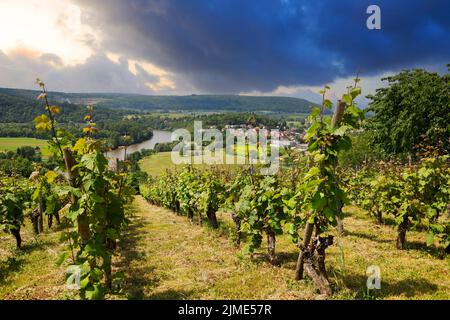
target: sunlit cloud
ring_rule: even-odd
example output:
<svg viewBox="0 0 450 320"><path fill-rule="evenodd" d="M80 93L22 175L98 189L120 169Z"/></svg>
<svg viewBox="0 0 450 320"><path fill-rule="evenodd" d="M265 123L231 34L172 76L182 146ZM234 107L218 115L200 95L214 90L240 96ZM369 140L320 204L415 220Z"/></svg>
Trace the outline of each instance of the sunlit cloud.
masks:
<svg viewBox="0 0 450 320"><path fill-rule="evenodd" d="M83 63L93 54L95 47L100 40L99 35L93 28L82 23L82 13L80 8L69 0L20 0L1 0L0 5L0 49L8 55L17 54L18 50L23 52L27 50L37 53L50 53L59 56L64 64L72 65Z"/></svg>
<svg viewBox="0 0 450 320"><path fill-rule="evenodd" d="M156 77L160 80L157 82L146 82L145 86L151 90L156 92L164 90L173 90L177 88L175 82L172 78L175 76L174 74L156 66L156 65L146 61L140 61L132 59L128 59L124 57L117 53L107 52L106 57L112 62L117 64L128 63L128 71L136 77L140 72L140 70L144 70L148 74Z"/></svg>

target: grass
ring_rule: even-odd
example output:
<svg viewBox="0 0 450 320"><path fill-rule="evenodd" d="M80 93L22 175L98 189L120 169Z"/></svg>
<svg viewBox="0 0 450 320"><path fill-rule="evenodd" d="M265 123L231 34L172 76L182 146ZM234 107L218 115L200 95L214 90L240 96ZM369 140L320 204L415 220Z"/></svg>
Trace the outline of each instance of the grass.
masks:
<svg viewBox="0 0 450 320"><path fill-rule="evenodd" d="M139 163L141 170L147 173L152 176L158 176L166 170L173 169L176 167L172 162L171 157L171 152L164 152L162 153L158 153L142 159Z"/></svg>
<svg viewBox="0 0 450 320"><path fill-rule="evenodd" d="M65 266L58 267L55 263L58 257L63 251L59 239L62 231L59 227L35 237L33 233L30 224L26 222L26 227L22 229L21 233L23 240L23 246L22 250L15 250L15 242L12 236L0 232L0 300L11 299L17 300L28 299L34 300L39 299L64 299L70 297L75 297L74 292L67 289L65 285Z"/></svg>
<svg viewBox="0 0 450 320"><path fill-rule="evenodd" d="M35 147L40 147L43 156L49 156L50 154L49 148L46 140L42 140L33 138L17 138L7 137L5 138L0 138L0 152L5 151L15 151L20 147L28 146Z"/></svg>
<svg viewBox="0 0 450 320"><path fill-rule="evenodd" d="M145 172L154 177L156 177L160 175L167 170L171 170L177 167L172 161L171 156L171 152L162 152L143 158L139 163L141 170ZM234 163L244 164L246 160L245 159L245 148L236 148L236 155L234 158ZM199 164L203 162L201 156L193 156L193 163L200 163L195 165L196 167L201 168L208 166L207 164ZM230 166L236 166L235 164L220 164L219 167L226 168L230 169ZM223 163L227 161L225 158L225 152L224 151ZM252 149L256 150L255 148Z"/></svg>
<svg viewBox="0 0 450 320"><path fill-rule="evenodd" d="M223 212L219 213L221 227L219 232L209 228L190 224L185 217L176 215L168 210L150 205L139 195L128 210L134 216L120 247L118 254L114 259L114 273L124 275L114 280L114 293L107 298L114 299L315 299L320 297L313 285L308 279L298 282L293 280L298 251L286 236L277 237L277 262L274 266L267 261L265 244L253 257L243 254L241 248L237 248L226 234L231 226L229 215ZM344 221L346 232L344 236L335 235L335 244L327 250L327 266L334 291L333 299L349 299L362 298L367 277L365 273L368 266L377 264L381 269L381 290L375 294L378 299L450 299L450 258L441 259L436 248L424 246L426 233L413 231L408 232L408 249L400 251L395 248L396 230L391 226L374 224L366 213L354 207L347 207ZM35 239L27 223L24 233L24 252L17 252L13 246L12 236L0 234L0 299L56 299L75 298L74 293L66 289L64 282L64 267L55 267L55 261L62 248L58 241L61 231L47 232Z"/></svg>
<svg viewBox="0 0 450 320"><path fill-rule="evenodd" d="M159 176L167 170L172 170L180 166L173 163L171 157L171 152L165 152L161 153L158 153L142 159L139 163L141 170L145 172L154 177ZM193 159L194 163L198 162L199 163L203 162L200 156L194 156ZM196 167L199 168L204 168L207 164L197 164ZM229 167L229 165L218 165L221 167Z"/></svg>

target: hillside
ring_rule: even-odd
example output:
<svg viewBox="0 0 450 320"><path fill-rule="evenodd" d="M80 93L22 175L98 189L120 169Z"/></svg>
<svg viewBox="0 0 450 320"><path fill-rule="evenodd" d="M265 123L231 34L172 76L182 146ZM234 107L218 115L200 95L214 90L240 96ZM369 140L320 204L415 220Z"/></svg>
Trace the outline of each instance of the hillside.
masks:
<svg viewBox="0 0 450 320"><path fill-rule="evenodd" d="M303 99L288 97L271 97L249 96L227 95L202 95L180 96L157 96L126 94L100 93L71 93L51 92L49 95L50 100L60 103L63 102L69 102L75 104L95 104L99 106L110 108L121 108L151 111L232 111L246 112L250 111L267 112L298 113L309 113L311 106L316 104ZM28 99L31 99L38 95L37 91L29 90L0 88L0 94Z"/></svg>
<svg viewBox="0 0 450 320"><path fill-rule="evenodd" d="M7 90L0 89L0 123L31 123L35 117L41 114L43 109L41 101L36 100L36 98L40 93L32 91L23 94L11 92ZM79 105L62 101L56 101L53 98L51 101L56 104L61 108L61 113L58 118L62 122L81 122L86 112L86 107L83 105ZM96 116L98 120L116 119L122 117L128 113L122 110L113 110L106 108L101 108L101 111L97 112Z"/></svg>

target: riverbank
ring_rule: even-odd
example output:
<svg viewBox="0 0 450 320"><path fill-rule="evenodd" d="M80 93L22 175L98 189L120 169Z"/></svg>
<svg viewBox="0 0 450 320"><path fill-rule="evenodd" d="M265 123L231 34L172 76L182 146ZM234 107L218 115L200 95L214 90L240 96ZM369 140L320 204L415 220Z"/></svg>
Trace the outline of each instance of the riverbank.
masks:
<svg viewBox="0 0 450 320"><path fill-rule="evenodd" d="M153 150L156 144L161 143L170 143L171 141L172 132L168 131L158 130L154 130L153 133L152 138L144 141L140 143L130 145L126 149L126 154L131 154L140 151L144 149L148 149ZM107 157L114 159L124 160L125 152L125 148L117 148L107 153Z"/></svg>

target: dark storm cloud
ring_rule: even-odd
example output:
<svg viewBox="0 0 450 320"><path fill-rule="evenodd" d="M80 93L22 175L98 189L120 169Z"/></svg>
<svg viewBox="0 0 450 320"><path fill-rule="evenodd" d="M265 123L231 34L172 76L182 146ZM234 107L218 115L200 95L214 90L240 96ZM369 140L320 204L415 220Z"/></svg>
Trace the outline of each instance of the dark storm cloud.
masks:
<svg viewBox="0 0 450 320"><path fill-rule="evenodd" d="M77 0L84 12L83 19L91 25L98 26L104 35L102 48L124 54L129 58L145 59L177 74L179 79L190 82L201 91L214 92L270 91L281 85L321 85L340 77L353 76L359 69L365 76L402 68L450 63L450 1L442 0L425 1L421 0L373 1L359 0L329 1L283 0L128 0ZM372 4L380 5L382 14L382 30L369 31L366 27L366 8Z"/></svg>

